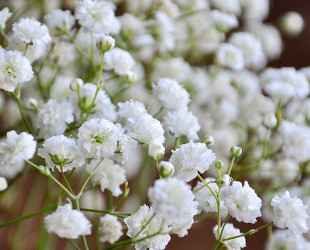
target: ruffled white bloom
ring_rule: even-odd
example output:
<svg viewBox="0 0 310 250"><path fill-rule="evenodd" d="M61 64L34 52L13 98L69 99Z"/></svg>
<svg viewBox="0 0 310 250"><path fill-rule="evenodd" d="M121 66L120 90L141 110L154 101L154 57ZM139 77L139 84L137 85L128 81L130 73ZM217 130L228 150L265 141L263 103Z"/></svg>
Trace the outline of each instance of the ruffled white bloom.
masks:
<svg viewBox="0 0 310 250"><path fill-rule="evenodd" d="M91 235L91 224L89 221L81 211L72 208L72 204L66 204L62 206L58 206L55 212L49 215L44 218L45 227L48 233L53 233L57 234L60 238L76 239L84 235Z"/></svg>
<svg viewBox="0 0 310 250"><path fill-rule="evenodd" d="M135 238L135 240L141 239L159 232L161 231L162 233L167 232L167 234L162 234L151 237L144 240L140 242L135 243L135 249L138 250L147 250L145 249L156 250L165 249L166 245L170 242L169 230L166 223L164 223L162 219L157 215L152 207L148 207L147 205L142 205L136 213L124 219L124 221L128 229L127 235L132 238Z"/></svg>
<svg viewBox="0 0 310 250"><path fill-rule="evenodd" d="M92 157L102 159L100 158L105 158L113 156L117 148L117 143L122 134L121 134L119 130L115 124L105 119L93 118L84 123L80 128L78 134L78 144L88 157Z"/></svg>
<svg viewBox="0 0 310 250"><path fill-rule="evenodd" d="M74 24L74 18L69 10L67 10L55 9L50 12L44 16L44 18L52 34L64 34L70 31Z"/></svg>
<svg viewBox="0 0 310 250"><path fill-rule="evenodd" d="M14 33L14 35L27 44L41 45L45 45L49 43L51 40L47 26L36 20L31 18L21 18L18 23L14 23L12 29Z"/></svg>
<svg viewBox="0 0 310 250"><path fill-rule="evenodd" d="M176 81L172 79L166 78L162 78L157 82L158 83L153 85L153 93L152 91L153 96L159 100L163 106L165 108L169 110L186 109L188 104L190 101L189 95L187 91Z"/></svg>
<svg viewBox="0 0 310 250"><path fill-rule="evenodd" d="M223 43L217 52L216 55L217 62L222 66L228 67L235 70L242 70L244 67L244 59L242 51L240 49L233 45L228 43Z"/></svg>
<svg viewBox="0 0 310 250"><path fill-rule="evenodd" d="M0 191L2 191L6 189L7 189L8 186L7 181L4 177L0 177Z"/></svg>
<svg viewBox="0 0 310 250"><path fill-rule="evenodd" d="M74 121L73 112L73 107L71 103L65 100L59 101L51 99L48 102L42 105L38 112L38 115L36 121L36 125L40 130L40 134L46 139L52 136L56 135L60 135L64 133L66 129L68 124Z"/></svg>
<svg viewBox="0 0 310 250"><path fill-rule="evenodd" d="M23 83L28 81L32 79L34 74L30 63L28 59L22 55L22 52L18 51L0 51L0 88L10 92L13 92L19 83Z"/></svg>
<svg viewBox="0 0 310 250"><path fill-rule="evenodd" d="M120 75L124 75L134 67L135 62L133 58L130 54L130 53L122 49L116 47L109 51L104 54L104 67L109 70L112 69L118 74Z"/></svg>
<svg viewBox="0 0 310 250"><path fill-rule="evenodd" d="M115 121L117 115L116 114L115 107L111 101L111 100L104 90L100 89L97 95L92 112L89 117L92 118L102 118L106 119L110 121ZM76 117L79 117L81 109L85 113L89 108L91 104L96 92L97 86L91 83L85 83L80 90L79 94L80 96L80 101L76 93L72 93L70 97L71 102L74 103L75 109L75 113Z"/></svg>
<svg viewBox="0 0 310 250"><path fill-rule="evenodd" d="M259 40L251 34L246 32L238 32L236 33L235 33L230 37L229 42L239 48L243 53L244 58L246 67L250 67L256 69L260 69L266 64L266 60L260 40Z"/></svg>
<svg viewBox="0 0 310 250"><path fill-rule="evenodd" d="M32 158L36 150L37 143L34 139L32 135L25 132L18 134L14 131L8 131L6 138L0 141L0 175L10 178L14 177L17 174L21 171L24 165L24 160L28 160Z"/></svg>
<svg viewBox="0 0 310 250"><path fill-rule="evenodd" d="M185 136L190 140L197 140L198 138L197 132L201 129L200 125L199 125L197 117L191 112L185 109L177 109L179 110L169 112L164 116L163 121L164 119L164 124L168 129L176 138L178 137Z"/></svg>
<svg viewBox="0 0 310 250"><path fill-rule="evenodd" d="M6 7L4 8L0 11L0 29L4 30L3 29L5 28L6 22L11 16L13 14L8 10L10 9Z"/></svg>
<svg viewBox="0 0 310 250"><path fill-rule="evenodd" d="M105 214L107 215L100 217L100 225L98 228L98 230L100 234L100 240L101 242L105 242L107 241L112 244L118 240L122 235L123 234L122 230L122 226L120 222L118 221L117 217L109 214Z"/></svg>
<svg viewBox="0 0 310 250"><path fill-rule="evenodd" d="M80 150L73 138L69 138L62 135L57 136L53 136L43 142L43 148L38 149L38 155L44 159L47 165L47 168L50 168L54 170L55 166L59 171L67 172L65 171L71 170L76 167L82 166L86 162L80 152Z"/></svg>
<svg viewBox="0 0 310 250"><path fill-rule="evenodd" d="M244 236L243 236L241 237L240 237L226 241L223 241L223 243L228 250L239 250L245 247L246 247L246 240ZM235 228L232 223L226 223L222 235L222 239L225 239L240 235L242 234L239 229ZM213 229L213 232L216 237L218 237L217 233L218 229L218 228L217 224Z"/></svg>
<svg viewBox="0 0 310 250"><path fill-rule="evenodd" d="M131 117L134 117L148 113L143 103L142 102L130 100L131 101L127 101L124 103L119 103L117 104L119 108L117 115L125 120Z"/></svg>
<svg viewBox="0 0 310 250"><path fill-rule="evenodd" d="M287 157L290 157L294 159L298 162L304 162L309 160L310 158L310 128L307 126L300 126L294 123L286 121L283 121L280 126L279 129L280 135L282 136L283 140L283 151Z"/></svg>
<svg viewBox="0 0 310 250"><path fill-rule="evenodd" d="M216 10L212 10L210 13L210 17L212 21L218 30L226 32L229 30L238 26L238 20L236 16L234 15L229 14Z"/></svg>
<svg viewBox="0 0 310 250"><path fill-rule="evenodd" d="M106 1L88 0L79 1L75 11L75 16L79 21L82 26L88 28L91 32L100 34L101 33L109 34L110 33L118 33L120 29L120 23L115 16L114 11L115 7L113 3Z"/></svg>
<svg viewBox="0 0 310 250"><path fill-rule="evenodd" d="M288 235L295 237L298 237L307 232L309 228L307 224L307 219L310 217L307 213L307 206L303 204L302 200L296 197L291 197L287 190L284 195L280 197L276 195L272 198L271 205L273 207L274 217L274 222L277 227L284 229L288 229Z"/></svg>
<svg viewBox="0 0 310 250"><path fill-rule="evenodd" d="M237 221L241 222L250 223L254 223L257 221L256 218L261 216L260 210L262 206L262 201L257 195L254 190L250 187L247 181L245 181L243 187L241 182L237 181L234 181L231 186L227 186L222 188L222 198L224 201L224 203L232 217L236 218Z"/></svg>
<svg viewBox="0 0 310 250"><path fill-rule="evenodd" d="M216 157L212 150L208 149L204 143L195 143L191 140L188 144L183 144L178 148L174 152L173 150L169 161L175 166L175 171L174 176L183 180L187 182L193 180L197 175L199 171L202 174L209 169L210 166L214 161Z"/></svg>
<svg viewBox="0 0 310 250"><path fill-rule="evenodd" d="M148 196L152 206L159 217L163 219L167 223L172 226L172 230L176 233L181 237L187 234L187 230L192 227L193 220L193 216L198 213L197 207L199 202L194 201L194 195L192 191L190 186L183 181L175 177L171 177L166 179L159 179L155 181L154 186L148 189Z"/></svg>

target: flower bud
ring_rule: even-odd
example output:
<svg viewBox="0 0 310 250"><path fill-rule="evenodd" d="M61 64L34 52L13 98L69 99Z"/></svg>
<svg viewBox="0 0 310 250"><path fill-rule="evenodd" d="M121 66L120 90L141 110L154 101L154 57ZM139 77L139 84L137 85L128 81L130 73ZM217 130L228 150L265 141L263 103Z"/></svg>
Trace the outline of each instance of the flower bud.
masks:
<svg viewBox="0 0 310 250"><path fill-rule="evenodd" d="M280 21L280 25L281 29L286 35L293 36L297 36L301 33L304 28L304 21L302 17L299 13L291 11L286 13L281 17Z"/></svg>
<svg viewBox="0 0 310 250"><path fill-rule="evenodd" d="M166 178L172 175L173 175L174 171L174 167L173 164L167 161L161 161L158 166L158 171L159 175L163 178Z"/></svg>
<svg viewBox="0 0 310 250"><path fill-rule="evenodd" d="M133 84L137 79L137 75L136 73L132 71L128 71L125 75L124 78L125 76L125 81L129 83L129 84Z"/></svg>
<svg viewBox="0 0 310 250"><path fill-rule="evenodd" d="M207 147L213 146L214 144L214 140L212 136L210 135L208 135L203 138L203 142L205 143Z"/></svg>
<svg viewBox="0 0 310 250"><path fill-rule="evenodd" d="M237 157L241 155L242 153L242 148L237 146L233 146L232 148L231 146L230 152L232 156Z"/></svg>
<svg viewBox="0 0 310 250"><path fill-rule="evenodd" d="M83 80L79 78L76 78L72 80L70 84L70 89L73 91L79 92L79 91L83 84Z"/></svg>
<svg viewBox="0 0 310 250"><path fill-rule="evenodd" d="M224 165L222 161L218 161L215 163L215 167L218 169L221 169L223 166Z"/></svg>
<svg viewBox="0 0 310 250"><path fill-rule="evenodd" d="M4 177L0 177L0 191L1 191L5 190L8 186L7 181Z"/></svg>
<svg viewBox="0 0 310 250"><path fill-rule="evenodd" d="M36 100L37 99L35 99L31 97L27 99L26 104L26 108L29 110L33 110L31 111L37 110L38 106L38 104Z"/></svg>
<svg viewBox="0 0 310 250"><path fill-rule="evenodd" d="M277 119L275 115L271 113L266 115L265 116L263 120L263 125L268 128L272 128L276 126L277 122Z"/></svg>
<svg viewBox="0 0 310 250"><path fill-rule="evenodd" d="M224 174L221 176L222 184L223 188L225 186L229 186L233 180L234 179L230 176L226 174Z"/></svg>
<svg viewBox="0 0 310 250"><path fill-rule="evenodd" d="M156 145L150 144L148 148L148 155L154 159L155 160L161 159L163 156L165 152L165 148L162 144Z"/></svg>
<svg viewBox="0 0 310 250"><path fill-rule="evenodd" d="M94 36L96 40L96 44L98 49L101 53L105 53L105 52L109 51L115 47L115 39L112 37L108 35L102 34L96 34Z"/></svg>

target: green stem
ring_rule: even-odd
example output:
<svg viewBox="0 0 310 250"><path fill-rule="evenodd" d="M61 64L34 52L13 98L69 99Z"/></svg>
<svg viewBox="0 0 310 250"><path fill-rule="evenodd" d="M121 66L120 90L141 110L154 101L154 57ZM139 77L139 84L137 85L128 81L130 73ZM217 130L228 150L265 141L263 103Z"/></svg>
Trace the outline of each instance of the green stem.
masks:
<svg viewBox="0 0 310 250"><path fill-rule="evenodd" d="M113 215L121 218L125 218L132 215L131 213L120 212L107 210L99 210L84 208L80 208L81 211L92 212L94 213L107 214Z"/></svg>
<svg viewBox="0 0 310 250"><path fill-rule="evenodd" d="M16 223L33 217L53 210L58 207L55 204L54 206L48 207L41 210L19 218L6 222L2 224L0 224L0 228Z"/></svg>
<svg viewBox="0 0 310 250"><path fill-rule="evenodd" d="M1 34L4 38L7 44L8 46L10 42L10 40L9 39L2 28L0 28L0 36Z"/></svg>
<svg viewBox="0 0 310 250"><path fill-rule="evenodd" d="M27 50L29 46L29 45L30 44L26 43L23 53L23 56L26 56Z"/></svg>
<svg viewBox="0 0 310 250"><path fill-rule="evenodd" d="M236 156L233 156L231 160L227 174L228 175L230 176L232 169Z"/></svg>
<svg viewBox="0 0 310 250"><path fill-rule="evenodd" d="M63 167L64 166L60 165L61 173L64 180L69 190L73 195L74 193L71 187L67 178L66 177L64 172L63 171Z"/></svg>
<svg viewBox="0 0 310 250"><path fill-rule="evenodd" d="M175 137L175 141L174 148L177 149L180 145L180 139L178 136L176 139Z"/></svg>

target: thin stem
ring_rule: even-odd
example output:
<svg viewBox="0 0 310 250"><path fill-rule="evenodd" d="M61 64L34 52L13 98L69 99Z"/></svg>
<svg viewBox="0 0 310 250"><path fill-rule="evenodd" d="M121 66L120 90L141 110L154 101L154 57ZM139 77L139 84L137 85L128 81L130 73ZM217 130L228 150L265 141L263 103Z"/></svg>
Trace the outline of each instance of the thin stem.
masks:
<svg viewBox="0 0 310 250"><path fill-rule="evenodd" d="M23 53L23 56L26 56L27 50L29 46L29 45L30 44L26 43Z"/></svg>
<svg viewBox="0 0 310 250"><path fill-rule="evenodd" d="M64 180L69 190L73 195L74 193L71 187L67 178L66 177L64 172L63 171L63 167L64 166L60 165L61 173Z"/></svg>
<svg viewBox="0 0 310 250"><path fill-rule="evenodd" d="M98 76L97 85L100 85L102 74L103 67L104 63L104 54L103 52L101 59L100 68L99 69Z"/></svg>
<svg viewBox="0 0 310 250"><path fill-rule="evenodd" d="M233 156L231 160L227 174L228 175L230 176L230 174L232 170L232 169L236 156Z"/></svg>
<svg viewBox="0 0 310 250"><path fill-rule="evenodd" d="M174 148L177 149L179 147L180 143L180 139L178 136L176 139L175 137L175 141Z"/></svg>
<svg viewBox="0 0 310 250"><path fill-rule="evenodd" d="M48 207L41 210L19 218L6 222L2 224L0 224L0 228L16 223L33 217L53 210L58 207L55 204L54 206Z"/></svg>
<svg viewBox="0 0 310 250"><path fill-rule="evenodd" d="M97 213L104 214L108 214L123 218L125 218L132 215L131 213L120 212L107 210L100 210L85 208L80 208L81 211L83 211Z"/></svg>

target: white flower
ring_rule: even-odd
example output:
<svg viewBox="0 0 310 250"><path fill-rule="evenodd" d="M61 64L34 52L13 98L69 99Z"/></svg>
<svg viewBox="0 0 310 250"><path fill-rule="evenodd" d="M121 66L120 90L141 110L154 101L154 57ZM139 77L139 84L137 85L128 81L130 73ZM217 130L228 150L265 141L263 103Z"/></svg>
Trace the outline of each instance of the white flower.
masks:
<svg viewBox="0 0 310 250"><path fill-rule="evenodd" d="M152 92L153 96L159 100L163 106L165 108L169 110L175 110L183 108L187 108L187 106L190 101L189 95L187 91L176 81L172 79L166 78L162 78L157 82L158 83L153 85L153 90Z"/></svg>
<svg viewBox="0 0 310 250"><path fill-rule="evenodd" d="M185 109L180 109L173 111L169 112L164 116L163 121L164 119L164 124L168 129L176 138L180 137L184 135L185 136L190 140L197 140L198 138L197 132L201 129L200 125L199 125L197 117L191 112Z"/></svg>
<svg viewBox="0 0 310 250"><path fill-rule="evenodd" d="M44 141L43 148L38 149L38 155L44 159L47 165L47 168L50 168L54 170L55 166L59 171L67 172L65 171L71 170L76 167L82 166L85 162L85 161L74 139L66 137L62 135L54 136Z"/></svg>
<svg viewBox="0 0 310 250"><path fill-rule="evenodd" d="M121 185L126 181L125 170L125 169L117 164L115 164L112 160L108 159L105 159L100 162L100 160L92 160L92 162L88 165L87 166L87 170L90 172L94 171L94 173L91 178L94 185L99 184L100 184L101 189L102 193L106 188L112 192L113 196L119 196L122 192L121 188L120 190L120 185Z"/></svg>
<svg viewBox="0 0 310 250"><path fill-rule="evenodd" d="M28 160L32 158L36 150L37 144L32 135L25 132L18 134L14 131L9 131L6 138L0 141L0 175L11 178L13 177L21 171L24 165L24 160Z"/></svg>
<svg viewBox="0 0 310 250"><path fill-rule="evenodd" d="M65 205L57 207L56 211L49 215L44 218L45 227L48 233L53 233L57 234L60 238L76 239L84 235L91 235L91 224L89 221L81 211L72 208L72 204L65 204Z"/></svg>
<svg viewBox="0 0 310 250"><path fill-rule="evenodd" d="M228 250L239 250L245 247L246 247L246 241L244 236L242 236L240 237L226 241L222 241L225 246ZM232 223L226 223L222 235L222 239L225 239L240 235L242 234L239 229L235 228ZM218 227L217 225L213 228L213 232L216 237L218 237L217 232Z"/></svg>
<svg viewBox="0 0 310 250"><path fill-rule="evenodd" d="M225 43L223 43L217 52L216 57L217 62L222 66L232 68L230 69L238 70L242 70L244 67L244 60L242 52L240 49L231 44Z"/></svg>
<svg viewBox="0 0 310 250"><path fill-rule="evenodd" d="M0 88L10 92L13 92L19 83L23 83L28 81L32 79L34 74L30 63L28 59L22 55L21 51L0 51Z"/></svg>
<svg viewBox="0 0 310 250"><path fill-rule="evenodd" d="M254 0L240 0L240 2L243 12L245 18L249 20L255 20L260 23L268 15L270 2L269 0L262 0L258 1Z"/></svg>
<svg viewBox="0 0 310 250"><path fill-rule="evenodd" d="M210 12L210 16L213 23L214 23L218 30L226 32L229 30L238 26L238 20L236 16L234 15L229 14L221 12L217 10L213 10Z"/></svg>
<svg viewBox="0 0 310 250"><path fill-rule="evenodd" d="M169 231L167 226L159 216L155 212L153 208L146 205L142 205L136 213L124 219L124 221L128 229L127 235L135 240L138 240L146 237L160 232L162 233L167 232L167 234L161 234L150 237L140 242L135 243L135 249L138 250L147 250L145 249L156 250L164 249L170 240Z"/></svg>
<svg viewBox="0 0 310 250"><path fill-rule="evenodd" d="M190 186L183 181L175 177L171 177L166 179L159 179L155 181L154 186L148 189L148 196L152 206L159 217L163 219L167 223L172 226L172 230L176 233L181 237L187 234L187 230L192 226L193 220L193 216L198 213L197 206L198 205L197 201L194 201L194 195L192 191Z"/></svg>
<svg viewBox="0 0 310 250"><path fill-rule="evenodd" d="M50 99L47 103L43 104L41 108L39 109L38 114L36 121L36 125L40 130L40 134L46 139L52 136L56 135L60 135L64 133L67 127L67 123L68 124L74 121L73 112L73 107L71 103L65 100L59 101L52 99Z"/></svg>
<svg viewBox="0 0 310 250"><path fill-rule="evenodd" d="M262 206L262 201L257 195L253 189L249 186L247 181L245 181L243 187L241 182L237 181L234 181L231 186L227 186L222 188L222 198L224 201L224 203L232 217L236 218L237 221L241 222L250 223L254 223L257 221L256 218L261 216L260 210Z"/></svg>
<svg viewBox="0 0 310 250"><path fill-rule="evenodd" d="M88 28L91 32L100 34L101 33L109 34L110 33L118 33L120 29L120 22L116 18L113 10L115 6L110 2L106 1L88 0L79 1L79 2L75 11L75 15L79 22L82 26Z"/></svg>
<svg viewBox="0 0 310 250"><path fill-rule="evenodd" d="M204 143L195 143L191 140L188 144L183 144L178 148L174 152L173 150L169 161L175 166L175 171L174 176L175 176L187 182L192 180L197 177L198 171L202 174L209 169L210 166L214 161L216 157L212 150L208 149Z"/></svg>
<svg viewBox="0 0 310 250"><path fill-rule="evenodd" d="M104 54L104 67L109 70L112 69L118 74L120 75L124 75L134 67L135 62L133 58L130 54L130 53L122 49L116 47L109 51Z"/></svg>
<svg viewBox="0 0 310 250"><path fill-rule="evenodd" d="M53 34L62 34L70 31L74 24L74 18L69 10L64 11L60 9L55 9L50 12L44 16L44 18L50 30Z"/></svg>
<svg viewBox="0 0 310 250"><path fill-rule="evenodd" d="M2 191L6 189L7 189L8 186L7 181L4 177L0 177L0 191Z"/></svg>
<svg viewBox="0 0 310 250"><path fill-rule="evenodd" d="M149 144L148 151L148 155L154 159L154 160L158 160L158 159L162 158L165 152L165 146L164 148L163 144Z"/></svg>
<svg viewBox="0 0 310 250"><path fill-rule="evenodd" d="M134 117L147 113L146 109L143 103L142 102L130 100L131 101L127 101L124 103L119 103L117 104L119 108L118 112L118 116L126 120L127 118Z"/></svg>
<svg viewBox="0 0 310 250"><path fill-rule="evenodd" d="M48 44L51 40L47 26L38 21L34 19L28 18L21 18L18 23L14 23L12 29L14 33L14 36L18 37L19 39L28 44L40 45L44 45Z"/></svg>
<svg viewBox="0 0 310 250"><path fill-rule="evenodd" d="M12 14L6 6L5 8L3 8L0 12L0 29L4 30L3 29L5 28L6 22L11 16Z"/></svg>
<svg viewBox="0 0 310 250"><path fill-rule="evenodd" d="M294 123L286 121L283 121L280 126L279 129L280 134L283 139L283 146L282 148L285 155L294 159L298 162L304 162L309 160L310 158L310 128L307 126L300 126Z"/></svg>
<svg viewBox="0 0 310 250"><path fill-rule="evenodd" d="M240 0L220 0L222 1L215 0L211 0L211 4L216 8L214 9L218 9L221 11L233 14L238 15L241 13L241 7L239 1Z"/></svg>
<svg viewBox="0 0 310 250"><path fill-rule="evenodd" d="M78 137L78 144L84 151L89 157L99 158L104 158L108 157L113 156L117 148L117 142L121 136L120 132L114 123L104 119L94 118L89 120L82 125L79 130Z"/></svg>
<svg viewBox="0 0 310 250"><path fill-rule="evenodd" d="M50 58L57 63L60 67L64 67L65 66L69 63L73 61L75 59L75 55L76 53L75 48L73 44L68 42L59 40L60 41L55 41L55 43L53 49L50 54Z"/></svg>
<svg viewBox="0 0 310 250"><path fill-rule="evenodd" d="M287 12L281 17L280 22L282 30L288 35L293 36L298 36L302 31L304 29L305 23L302 16L297 12L292 11L288 11L290 12Z"/></svg>
<svg viewBox="0 0 310 250"><path fill-rule="evenodd" d="M284 195L280 197L276 195L272 198L271 205L273 207L274 217L274 222L277 227L284 229L288 229L288 234L296 238L307 232L308 230L307 219L310 217L307 213L307 206L303 204L302 200L296 197L291 197L287 190Z"/></svg>
<svg viewBox="0 0 310 250"><path fill-rule="evenodd" d="M103 53L108 51L114 48L115 46L115 39L112 37L108 35L104 34L95 34L93 35L96 40L96 44L99 51Z"/></svg>
<svg viewBox="0 0 310 250"><path fill-rule="evenodd" d="M173 164L169 162L165 161L161 161L158 165L158 166L157 170L161 177L166 178L173 175L174 171L175 171L174 168Z"/></svg>
<svg viewBox="0 0 310 250"><path fill-rule="evenodd" d="M107 241L112 244L118 240L122 235L123 234L122 230L122 226L120 222L117 219L117 217L109 214L105 214L107 215L100 217L100 225L98 228L98 230L100 234L100 240L101 242L105 242Z"/></svg>

